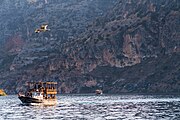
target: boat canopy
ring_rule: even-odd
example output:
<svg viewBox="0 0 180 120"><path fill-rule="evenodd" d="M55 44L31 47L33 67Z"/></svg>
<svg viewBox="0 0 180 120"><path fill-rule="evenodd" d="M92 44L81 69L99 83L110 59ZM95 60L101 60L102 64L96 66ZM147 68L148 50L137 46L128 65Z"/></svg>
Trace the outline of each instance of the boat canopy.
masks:
<svg viewBox="0 0 180 120"><path fill-rule="evenodd" d="M57 88L56 90L57 86L57 82L28 82L28 86L29 88L28 89L33 92L33 91L37 91L37 90L41 92L41 91L45 93L44 94L47 96L48 95L56 95L57 93Z"/></svg>

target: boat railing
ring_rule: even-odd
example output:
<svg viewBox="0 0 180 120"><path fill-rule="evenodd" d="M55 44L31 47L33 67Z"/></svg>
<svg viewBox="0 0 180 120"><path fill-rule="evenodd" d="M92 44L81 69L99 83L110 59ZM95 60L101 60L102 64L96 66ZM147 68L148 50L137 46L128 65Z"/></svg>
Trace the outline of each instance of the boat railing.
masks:
<svg viewBox="0 0 180 120"><path fill-rule="evenodd" d="M57 89L53 88L55 89L46 89L45 92L47 94L57 94Z"/></svg>

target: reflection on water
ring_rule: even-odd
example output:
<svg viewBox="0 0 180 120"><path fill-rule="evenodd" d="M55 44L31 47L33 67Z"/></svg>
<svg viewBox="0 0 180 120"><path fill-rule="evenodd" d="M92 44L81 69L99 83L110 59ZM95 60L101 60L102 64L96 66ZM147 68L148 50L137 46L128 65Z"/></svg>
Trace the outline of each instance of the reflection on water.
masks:
<svg viewBox="0 0 180 120"><path fill-rule="evenodd" d="M162 96L158 95L154 96L142 95L105 95L101 96L89 95L68 95L58 96L58 104L55 106L28 106L22 105L20 101L17 96L13 96L0 97L0 119L20 120L33 119L53 119L60 120L58 119L70 120L74 119L93 120L106 120L110 119L110 120L114 119L131 120L142 120L147 119L151 120L158 119L162 120L166 119L179 120L180 118L180 96Z"/></svg>

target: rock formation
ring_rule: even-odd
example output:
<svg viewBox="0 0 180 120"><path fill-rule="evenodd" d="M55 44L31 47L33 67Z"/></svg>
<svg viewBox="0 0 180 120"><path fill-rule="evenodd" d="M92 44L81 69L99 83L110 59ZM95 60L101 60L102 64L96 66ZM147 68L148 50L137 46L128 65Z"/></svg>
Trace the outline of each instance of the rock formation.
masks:
<svg viewBox="0 0 180 120"><path fill-rule="evenodd" d="M27 81L51 80L59 83L58 88L60 93L90 93L97 89L101 89L107 93L165 93L180 93L179 72L180 45L179 34L179 23L180 13L179 11L180 5L178 0L116 0L111 1L107 0L102 1L96 0L91 1L87 0L54 1L46 0L29 0L25 2L20 2L20 0L16 0L16 7L14 8L19 10L18 14L22 14L23 18L11 17L11 19L7 18L0 18L4 20L8 19L4 25L0 24L5 29L0 33L3 45L0 58L1 74L0 86L10 93L14 93L24 88L23 84ZM51 30L47 32L35 34L34 29L44 23L48 23ZM14 3L9 2L0 9L2 11ZM13 10L10 10L8 15L13 15ZM9 33L11 37L5 36L5 33ZM2 17L4 12L0 12ZM2 40L7 39L6 42Z"/></svg>

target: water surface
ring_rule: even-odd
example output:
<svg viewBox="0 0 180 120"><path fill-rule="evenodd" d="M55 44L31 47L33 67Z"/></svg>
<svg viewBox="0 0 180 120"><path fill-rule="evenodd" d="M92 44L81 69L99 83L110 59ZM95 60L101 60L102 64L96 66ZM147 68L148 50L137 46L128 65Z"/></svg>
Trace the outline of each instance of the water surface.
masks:
<svg viewBox="0 0 180 120"><path fill-rule="evenodd" d="M58 104L55 106L27 106L23 105L19 99L14 95L9 95L11 96L0 97L0 119L19 120L31 120L35 119L39 120L43 119L54 120L70 120L74 119L74 120L78 119L85 120L112 120L116 119L119 120L150 120L180 120L180 96L158 95L104 95L100 96L92 95L58 95Z"/></svg>

